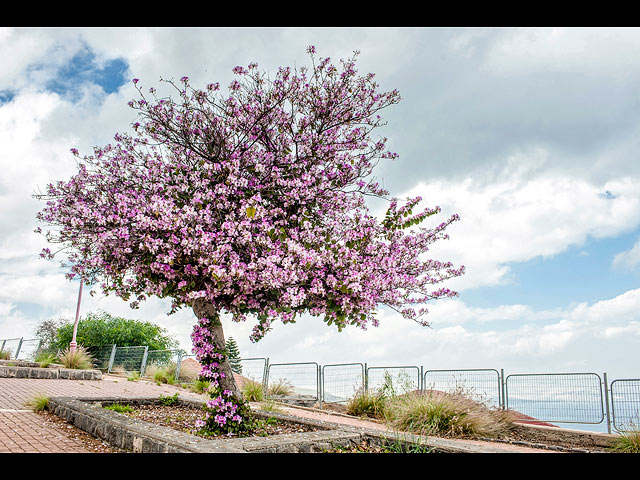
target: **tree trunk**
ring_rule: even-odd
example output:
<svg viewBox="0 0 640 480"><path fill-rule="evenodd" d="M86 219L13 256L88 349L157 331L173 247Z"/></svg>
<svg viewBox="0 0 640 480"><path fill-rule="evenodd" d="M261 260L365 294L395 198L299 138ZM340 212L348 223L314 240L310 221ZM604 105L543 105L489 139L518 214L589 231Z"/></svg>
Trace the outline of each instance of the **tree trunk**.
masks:
<svg viewBox="0 0 640 480"><path fill-rule="evenodd" d="M219 352L226 352L226 346L221 319L217 310L203 298L199 298L194 301L192 308L199 322L203 318L209 319L209 322L206 327L212 339L211 340L216 351ZM219 385L221 390L230 390L235 398L239 400L244 398L235 381L229 360L228 355L225 353L223 360L216 360L219 365L215 370L222 375L218 378Z"/></svg>

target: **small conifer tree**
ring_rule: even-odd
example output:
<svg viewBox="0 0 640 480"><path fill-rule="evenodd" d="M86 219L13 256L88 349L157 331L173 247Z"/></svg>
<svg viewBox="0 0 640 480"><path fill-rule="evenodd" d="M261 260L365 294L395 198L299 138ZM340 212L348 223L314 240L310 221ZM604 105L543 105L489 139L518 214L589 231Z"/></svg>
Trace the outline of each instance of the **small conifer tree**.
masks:
<svg viewBox="0 0 640 480"><path fill-rule="evenodd" d="M230 336L226 343L226 347L231 368L232 372L238 374L242 374L242 366L240 360L240 356L239 349L235 340Z"/></svg>

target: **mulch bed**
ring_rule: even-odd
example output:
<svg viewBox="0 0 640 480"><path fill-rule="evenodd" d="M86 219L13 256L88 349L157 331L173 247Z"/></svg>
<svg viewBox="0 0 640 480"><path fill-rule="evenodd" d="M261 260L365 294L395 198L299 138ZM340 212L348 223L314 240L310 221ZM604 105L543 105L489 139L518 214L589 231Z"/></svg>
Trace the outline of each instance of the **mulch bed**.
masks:
<svg viewBox="0 0 640 480"><path fill-rule="evenodd" d="M135 405L132 412L125 414L140 420L146 421L151 423L200 436L194 430L195 421L202 418L203 414L201 410L187 406L177 405ZM314 431L320 429L311 425L302 424L280 420L272 419L257 419L258 427L252 434L240 435L244 437L262 437L266 436ZM218 438L228 438L228 436L224 435Z"/></svg>

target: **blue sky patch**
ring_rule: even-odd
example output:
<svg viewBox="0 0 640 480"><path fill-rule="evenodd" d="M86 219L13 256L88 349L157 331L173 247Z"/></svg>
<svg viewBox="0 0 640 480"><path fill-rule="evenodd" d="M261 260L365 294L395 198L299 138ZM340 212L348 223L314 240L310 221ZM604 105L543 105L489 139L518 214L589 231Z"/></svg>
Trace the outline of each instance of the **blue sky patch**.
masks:
<svg viewBox="0 0 640 480"><path fill-rule="evenodd" d="M508 304L521 304L528 305L535 310L542 310L566 307L572 303L591 302L613 298L627 291L640 287L640 271L630 271L613 267L612 263L616 254L630 249L640 234L640 229L614 238L590 239L583 246L574 246L561 253L548 258L538 257L526 262L508 264L511 270L509 275L512 280L509 284L492 287L483 287L461 292L460 299L470 306L487 308Z"/></svg>
<svg viewBox="0 0 640 480"><path fill-rule="evenodd" d="M15 96L15 92L14 92L10 90L0 90L0 105L4 103L8 103L12 101Z"/></svg>
<svg viewBox="0 0 640 480"><path fill-rule="evenodd" d="M100 86L107 95L115 92L128 81L127 77L128 65L124 59L120 58L115 58L107 62L100 68L97 62L95 53L89 49L85 48L74 56L69 62L58 69L56 77L48 82L47 88L52 91L64 96L69 95L73 96L77 95L79 87L87 83L92 83Z"/></svg>

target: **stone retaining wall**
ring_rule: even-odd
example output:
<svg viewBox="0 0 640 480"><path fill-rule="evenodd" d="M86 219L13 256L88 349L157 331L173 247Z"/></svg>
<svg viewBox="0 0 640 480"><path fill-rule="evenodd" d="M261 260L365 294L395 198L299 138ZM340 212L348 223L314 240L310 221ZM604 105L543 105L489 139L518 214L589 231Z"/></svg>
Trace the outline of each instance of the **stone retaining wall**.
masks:
<svg viewBox="0 0 640 480"><path fill-rule="evenodd" d="M45 368L39 367L39 364L30 362L8 361L0 361L0 378L21 378L44 379L92 380L102 380L102 374L100 370L85 370L69 369L58 366L50 366Z"/></svg>

